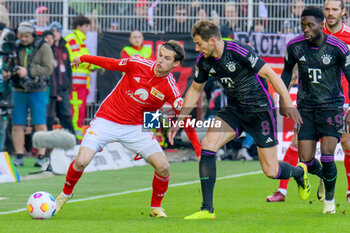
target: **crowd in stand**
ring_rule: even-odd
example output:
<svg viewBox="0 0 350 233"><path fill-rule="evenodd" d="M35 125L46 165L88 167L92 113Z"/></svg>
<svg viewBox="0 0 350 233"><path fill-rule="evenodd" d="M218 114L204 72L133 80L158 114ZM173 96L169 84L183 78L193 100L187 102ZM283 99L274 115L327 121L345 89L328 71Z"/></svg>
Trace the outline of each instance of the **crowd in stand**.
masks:
<svg viewBox="0 0 350 233"><path fill-rule="evenodd" d="M14 149L5 146L5 133L8 123L8 113L0 111L0 149L9 151L16 155L15 166L23 166L23 154L30 149L30 142L26 140L26 135L31 134L30 125L34 125L35 130L51 130L54 125L58 124L76 135L78 140L82 138L82 127L86 112L86 99L89 92L89 75L96 67L84 63L78 68L71 68L70 63L74 57L89 54L84 41L89 30L100 31L127 31L132 32L130 36L130 46L125 47L121 53L121 57L140 55L144 57L154 57L149 48L142 46L143 37L142 32L162 31L171 33L176 32L189 32L194 22L200 19L211 19L220 27L223 37L234 38L234 32L249 31L248 24L248 0L241 0L217 1L218 5L202 1L186 1L167 3L160 1L136 0L124 4L120 1L104 1L92 3L69 1L69 15L87 15L75 17L72 21L74 32L63 38L61 18L57 21L51 21L50 16L62 13L62 2L51 2L47 6L39 2L26 2L21 5L22 1L0 1L0 34L7 28L16 29L18 42L17 50L16 72L3 71L6 62L2 62L0 84L0 92L2 100L7 99L12 91L13 105L11 128L13 133L7 138L12 138ZM253 31L271 33L300 33L300 15L306 5L324 3L320 0L293 0L292 4L284 0L269 1L254 0L253 14L254 22ZM218 88L211 88L207 95L211 112L222 107L224 100L223 95ZM34 151L38 156L38 160L35 165L41 167L48 160L43 149ZM27 114L29 108L31 115L31 123L27 122ZM245 149L249 149L252 143L248 135L248 143ZM1 54L0 59L5 59L7 55ZM252 159L247 155L241 155L246 159ZM349 0L345 4L350 4Z"/></svg>

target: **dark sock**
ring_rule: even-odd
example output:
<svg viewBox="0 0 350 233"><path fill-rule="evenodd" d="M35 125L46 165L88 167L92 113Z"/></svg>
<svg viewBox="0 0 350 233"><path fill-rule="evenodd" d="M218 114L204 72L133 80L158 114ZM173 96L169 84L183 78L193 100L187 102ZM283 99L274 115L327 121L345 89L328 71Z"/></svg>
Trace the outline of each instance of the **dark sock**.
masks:
<svg viewBox="0 0 350 233"><path fill-rule="evenodd" d="M16 158L19 159L23 158L24 155L22 154L18 154L17 153Z"/></svg>
<svg viewBox="0 0 350 233"><path fill-rule="evenodd" d="M310 161L304 163L307 165L308 169L308 173L315 175L316 175L322 179L323 179L322 170L323 169L321 164L320 163L317 159L314 158Z"/></svg>
<svg viewBox="0 0 350 233"><path fill-rule="evenodd" d="M334 160L334 155L330 154L322 154L321 157L321 162L323 166L322 173L325 186L326 194L325 200L329 201L333 200L337 174L337 169Z"/></svg>
<svg viewBox="0 0 350 233"><path fill-rule="evenodd" d="M201 150L201 158L199 164L199 169L200 177L202 192L203 201L201 209L204 210L209 210L212 214L214 210L213 205L213 192L216 179L216 153L212 151L205 150Z"/></svg>
<svg viewBox="0 0 350 233"><path fill-rule="evenodd" d="M279 163L278 161L279 166L279 170L278 175L274 178L277 179L287 179L291 177L301 177L303 174L303 170L302 168L290 165L289 163L280 161Z"/></svg>
<svg viewBox="0 0 350 233"><path fill-rule="evenodd" d="M46 157L44 155L40 155L39 154L38 159L44 159Z"/></svg>

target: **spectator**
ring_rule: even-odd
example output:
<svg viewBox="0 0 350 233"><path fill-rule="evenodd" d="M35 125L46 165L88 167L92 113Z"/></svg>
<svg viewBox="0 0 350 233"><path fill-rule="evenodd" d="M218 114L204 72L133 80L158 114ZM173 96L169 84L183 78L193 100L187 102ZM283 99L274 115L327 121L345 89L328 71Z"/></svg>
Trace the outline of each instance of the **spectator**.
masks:
<svg viewBox="0 0 350 233"><path fill-rule="evenodd" d="M4 151L4 146L6 135L6 131L8 123L8 119L10 112L10 108L6 107L11 101L11 89L9 84L9 80L3 78L1 73L4 68L5 64L4 60L5 54L1 52L0 53L0 151ZM4 31L6 27L5 23L0 23L0 38L2 38Z"/></svg>
<svg viewBox="0 0 350 233"><path fill-rule="evenodd" d="M34 19L30 21L34 24L36 31L37 35L41 36L43 31L47 30L49 24L50 18L48 14L49 12L48 8L45 6L40 6L36 8L34 18Z"/></svg>
<svg viewBox="0 0 350 233"><path fill-rule="evenodd" d="M83 133L82 125L86 115L86 100L89 93L89 77L91 73L96 67L87 63L81 63L78 68L72 68L72 89L71 96L73 124L74 129L77 139L82 139ZM90 28L90 20L83 16L76 16L73 20L73 33L68 34L65 38L67 42L66 46L68 50L69 54L70 62L76 57L89 54L89 50L88 50L84 41L86 39L86 35Z"/></svg>
<svg viewBox="0 0 350 233"><path fill-rule="evenodd" d="M4 23L5 25L5 27L9 27L10 25L9 17L9 13L7 7L5 5L5 1L1 0L0 1L0 22Z"/></svg>
<svg viewBox="0 0 350 233"><path fill-rule="evenodd" d="M136 17L134 18L135 19L129 20L129 24L128 29L131 30L139 30L143 32L152 31L153 29L152 24L151 26L149 22L150 16L149 18L149 13L148 8L149 10L149 5L148 0L138 0L135 5L135 9L134 7Z"/></svg>
<svg viewBox="0 0 350 233"><path fill-rule="evenodd" d="M284 33L290 33L292 30L294 34L297 34L301 33L301 29L300 20L301 14L304 9L304 0L293 0L290 6L290 13L287 20L284 21Z"/></svg>
<svg viewBox="0 0 350 233"><path fill-rule="evenodd" d="M151 58L153 57L152 50L151 48L143 45L144 38L142 32L135 30L130 33L129 41L131 45L129 46L125 46L122 51L121 54L121 58L128 58L133 56L138 55L145 58Z"/></svg>
<svg viewBox="0 0 350 233"><path fill-rule="evenodd" d="M238 10L236 1L229 1L225 3L225 19L219 26L220 29L223 34L223 38L226 39L233 39L233 33L237 31L242 31L242 29L240 27L238 20Z"/></svg>
<svg viewBox="0 0 350 233"><path fill-rule="evenodd" d="M11 77L13 88L13 105L14 103L12 125L13 123L12 134L12 138L16 153L16 158L14 161L14 166L23 166L24 142L24 127L27 122L27 112L30 108L31 118L31 124L35 126L35 131L47 131L46 120L46 107L47 101L46 92L48 77L52 74L53 66L53 55L49 46L41 39L36 39L35 27L29 22L22 22L17 29L20 42L17 50L18 58L16 62L17 68L16 74ZM41 167L49 161L45 156L45 149L42 148L38 150L39 156L35 166ZM11 74L7 73L7 77Z"/></svg>
<svg viewBox="0 0 350 233"><path fill-rule="evenodd" d="M189 14L187 8L187 6L182 4L181 4L174 6L173 19L168 25L166 29L166 32L181 32L186 33L190 31L190 27L192 26L190 23L189 18Z"/></svg>
<svg viewBox="0 0 350 233"><path fill-rule="evenodd" d="M51 130L53 126L55 117L57 116L63 128L68 130L74 134L74 130L72 122L71 107L69 96L72 86L72 72L70 64L69 54L67 48L65 47L66 41L62 37L62 25L58 22L52 22L49 27L51 31L45 31L43 34L45 40L47 34L49 38L49 42L46 42L51 46L53 53L55 62L54 63L54 68L51 80L50 87L50 99L48 107L48 111L47 120L48 129Z"/></svg>

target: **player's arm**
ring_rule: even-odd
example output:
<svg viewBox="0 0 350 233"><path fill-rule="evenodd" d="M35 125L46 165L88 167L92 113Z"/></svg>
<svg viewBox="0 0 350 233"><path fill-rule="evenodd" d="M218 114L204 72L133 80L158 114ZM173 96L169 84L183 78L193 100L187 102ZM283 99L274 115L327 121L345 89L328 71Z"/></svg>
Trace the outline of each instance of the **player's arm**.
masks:
<svg viewBox="0 0 350 233"><path fill-rule="evenodd" d="M298 111L294 106L291 99L285 84L279 76L266 64L265 64L258 73L258 75L264 78L269 81L272 85L273 87L280 96L280 114L286 116L287 118L292 117L295 123L299 124L303 124L302 119Z"/></svg>
<svg viewBox="0 0 350 233"><path fill-rule="evenodd" d="M284 59L284 69L283 69L281 77L286 86L286 87L290 87L290 85L293 85L297 77L295 70L295 65L297 62L293 55L292 54L292 50L290 45L287 49L287 52Z"/></svg>
<svg viewBox="0 0 350 233"><path fill-rule="evenodd" d="M340 56L340 60L342 65L342 70L348 82L350 83L350 53L348 49L345 54L343 54L340 52L339 51ZM346 117L345 118L345 131L346 133L350 133L350 108L349 106Z"/></svg>
<svg viewBox="0 0 350 233"><path fill-rule="evenodd" d="M182 109L178 116L177 122L182 121L183 121L189 116L193 109L196 105L203 89L205 85L205 83L198 83L194 81L193 82L186 94L185 98L184 99ZM176 124L176 127L172 127L168 132L168 138L171 145L174 145L174 139L176 135L176 134L179 130L179 124Z"/></svg>
<svg viewBox="0 0 350 233"><path fill-rule="evenodd" d="M184 129L195 151L197 158L199 158L201 154L201 145L197 134L194 127L193 127L189 124L188 128L187 126L186 128L186 123ZM176 115L179 115L181 110L182 110L183 105L182 107L183 100L181 96L176 97L178 98L171 98L168 102L172 105L174 112L175 110ZM190 117L186 117L185 122L191 119L190 118Z"/></svg>
<svg viewBox="0 0 350 233"><path fill-rule="evenodd" d="M74 58L71 64L71 66L77 67L82 63L87 63L99 66L108 70L115 71L127 72L128 70L128 59L117 59L104 57L100 56L84 55L83 56Z"/></svg>

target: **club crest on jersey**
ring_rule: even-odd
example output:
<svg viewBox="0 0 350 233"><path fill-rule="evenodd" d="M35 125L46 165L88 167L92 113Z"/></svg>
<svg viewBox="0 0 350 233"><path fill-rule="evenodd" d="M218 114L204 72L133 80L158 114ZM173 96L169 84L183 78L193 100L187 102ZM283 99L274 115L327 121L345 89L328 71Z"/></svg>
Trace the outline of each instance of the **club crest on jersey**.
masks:
<svg viewBox="0 0 350 233"><path fill-rule="evenodd" d="M165 95L158 90L156 88L152 87L151 92L151 94L161 100L164 100Z"/></svg>
<svg viewBox="0 0 350 233"><path fill-rule="evenodd" d="M149 96L148 91L142 88L141 88L137 90L136 90L134 94L134 95L143 100L147 100Z"/></svg>
<svg viewBox="0 0 350 233"><path fill-rule="evenodd" d="M236 69L235 63L231 61L232 62L228 62L226 65L227 69L231 72L234 72Z"/></svg>
<svg viewBox="0 0 350 233"><path fill-rule="evenodd" d="M322 58L321 56L323 64L327 65L330 64L332 57L330 55L326 54L324 55L322 55Z"/></svg>

